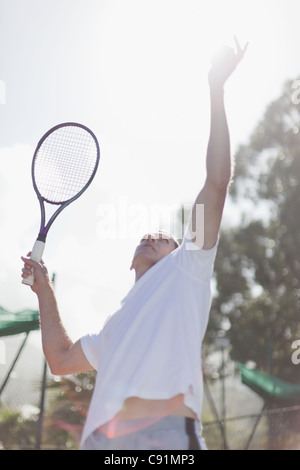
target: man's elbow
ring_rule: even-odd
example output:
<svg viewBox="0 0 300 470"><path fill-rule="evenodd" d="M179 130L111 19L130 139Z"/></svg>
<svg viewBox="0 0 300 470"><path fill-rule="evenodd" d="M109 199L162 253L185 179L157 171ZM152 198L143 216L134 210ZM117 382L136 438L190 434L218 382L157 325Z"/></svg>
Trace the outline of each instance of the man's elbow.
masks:
<svg viewBox="0 0 300 470"><path fill-rule="evenodd" d="M54 375L58 376L61 375L65 375L68 373L66 373L64 365L60 357L56 355L51 355L47 354L44 350L44 352L51 374Z"/></svg>
<svg viewBox="0 0 300 470"><path fill-rule="evenodd" d="M225 160L225 163L219 162L219 164L215 162L212 166L211 161L208 161L207 172L207 182L209 182L211 186L214 186L216 190L220 189L221 190L227 189L233 181L234 173L234 162L230 157L230 155L223 159Z"/></svg>
<svg viewBox="0 0 300 470"><path fill-rule="evenodd" d="M214 188L215 191L223 193L224 192L226 193L232 181L232 177L231 172L224 172L223 174L221 173L212 177L208 177L207 179L207 183L209 183L212 188Z"/></svg>
<svg viewBox="0 0 300 470"><path fill-rule="evenodd" d="M56 376L65 375L63 371L63 369L59 363L54 361L47 360L47 361L51 374Z"/></svg>

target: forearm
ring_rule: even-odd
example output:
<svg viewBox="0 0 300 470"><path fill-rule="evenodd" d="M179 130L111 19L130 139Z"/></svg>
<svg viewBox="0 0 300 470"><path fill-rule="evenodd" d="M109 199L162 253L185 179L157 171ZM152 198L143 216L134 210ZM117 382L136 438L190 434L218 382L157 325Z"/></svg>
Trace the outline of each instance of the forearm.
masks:
<svg viewBox="0 0 300 470"><path fill-rule="evenodd" d="M51 286L47 285L37 294L39 305L43 350L47 360L51 368L56 366L56 363L60 361L60 356L70 348L73 344L66 332L63 326L60 316L54 292Z"/></svg>
<svg viewBox="0 0 300 470"><path fill-rule="evenodd" d="M210 86L211 119L210 135L208 144L206 164L207 168L207 179L211 182L219 186L226 186L229 184L231 176L231 162L230 139L224 101L224 91L222 86Z"/></svg>
<svg viewBox="0 0 300 470"><path fill-rule="evenodd" d="M34 283L31 289L37 296L39 304L42 339L43 350L52 373L56 375L63 375L81 372L94 369L88 361L82 349L80 339L73 343L66 333L61 320L54 292L49 277L47 269L43 261L37 263L29 258L21 257L24 263L22 271L22 278L25 279L32 275L32 270L34 270Z"/></svg>

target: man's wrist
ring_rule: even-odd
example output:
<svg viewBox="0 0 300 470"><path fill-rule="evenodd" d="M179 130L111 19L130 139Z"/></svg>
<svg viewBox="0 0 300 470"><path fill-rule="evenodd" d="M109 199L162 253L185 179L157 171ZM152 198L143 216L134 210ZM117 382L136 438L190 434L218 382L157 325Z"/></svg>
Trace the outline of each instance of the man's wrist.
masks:
<svg viewBox="0 0 300 470"><path fill-rule="evenodd" d="M42 284L37 287L35 291L36 294L40 301L43 298L49 297L53 297L54 295L54 289L51 281L49 279Z"/></svg>
<svg viewBox="0 0 300 470"><path fill-rule="evenodd" d="M216 81L209 83L210 92L211 96L224 96L224 84L219 83Z"/></svg>

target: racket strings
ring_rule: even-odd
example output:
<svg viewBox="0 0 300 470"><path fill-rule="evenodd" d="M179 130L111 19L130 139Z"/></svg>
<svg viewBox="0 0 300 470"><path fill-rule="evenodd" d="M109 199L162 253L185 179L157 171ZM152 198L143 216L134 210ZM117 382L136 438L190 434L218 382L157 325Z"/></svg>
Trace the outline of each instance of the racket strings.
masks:
<svg viewBox="0 0 300 470"><path fill-rule="evenodd" d="M34 164L34 177L36 185L41 196L51 203L58 204L69 200L81 192L88 183L92 176L97 165L98 153L96 142L91 134L83 128L72 125L57 129L49 135L42 143L36 154Z"/></svg>

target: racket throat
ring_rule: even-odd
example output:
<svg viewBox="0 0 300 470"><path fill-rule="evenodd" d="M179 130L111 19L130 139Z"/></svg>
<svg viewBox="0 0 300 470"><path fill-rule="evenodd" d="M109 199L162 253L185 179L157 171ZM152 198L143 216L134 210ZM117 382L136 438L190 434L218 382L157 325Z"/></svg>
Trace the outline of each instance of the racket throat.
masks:
<svg viewBox="0 0 300 470"><path fill-rule="evenodd" d="M47 233L40 232L37 238L37 241L41 241L41 242L45 243L46 239Z"/></svg>

